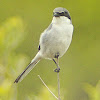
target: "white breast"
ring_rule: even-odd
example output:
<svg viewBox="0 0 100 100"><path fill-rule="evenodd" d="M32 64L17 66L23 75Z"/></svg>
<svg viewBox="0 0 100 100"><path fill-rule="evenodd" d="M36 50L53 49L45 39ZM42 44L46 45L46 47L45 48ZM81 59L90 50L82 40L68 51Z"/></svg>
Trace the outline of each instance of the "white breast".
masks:
<svg viewBox="0 0 100 100"><path fill-rule="evenodd" d="M60 55L60 57L64 55L64 54L67 50L70 44L72 39L73 29L73 25L72 25L70 20L65 17L57 18L53 17L52 24L52 26L50 30L45 30L42 34L40 38L40 43L41 49L40 51L43 57L46 58L54 58L55 55L58 51Z"/></svg>

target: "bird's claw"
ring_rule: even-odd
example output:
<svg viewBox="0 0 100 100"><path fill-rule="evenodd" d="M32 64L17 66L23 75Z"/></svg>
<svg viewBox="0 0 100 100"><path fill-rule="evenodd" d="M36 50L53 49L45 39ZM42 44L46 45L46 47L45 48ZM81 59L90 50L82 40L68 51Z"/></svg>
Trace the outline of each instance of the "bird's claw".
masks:
<svg viewBox="0 0 100 100"><path fill-rule="evenodd" d="M53 71L59 73L60 72L60 68L57 68Z"/></svg>

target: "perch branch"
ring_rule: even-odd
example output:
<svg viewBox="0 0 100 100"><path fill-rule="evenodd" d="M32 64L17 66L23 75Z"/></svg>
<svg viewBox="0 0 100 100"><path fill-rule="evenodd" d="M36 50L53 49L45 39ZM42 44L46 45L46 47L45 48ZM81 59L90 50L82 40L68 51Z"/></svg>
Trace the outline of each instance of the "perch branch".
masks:
<svg viewBox="0 0 100 100"><path fill-rule="evenodd" d="M59 73L58 71L57 75L58 87L58 100L61 100L60 95L60 82ZM59 65L59 59L57 57L57 67L60 68Z"/></svg>
<svg viewBox="0 0 100 100"><path fill-rule="evenodd" d="M60 95L60 83L59 74L60 70L59 63L59 59L57 57L57 63L54 58L53 60L56 65L58 70L59 71L56 71L56 69L53 71L57 72L57 78L58 84L58 100L61 100Z"/></svg>
<svg viewBox="0 0 100 100"><path fill-rule="evenodd" d="M58 100L61 100L60 95L60 84L59 73L57 73L57 77L58 83Z"/></svg>

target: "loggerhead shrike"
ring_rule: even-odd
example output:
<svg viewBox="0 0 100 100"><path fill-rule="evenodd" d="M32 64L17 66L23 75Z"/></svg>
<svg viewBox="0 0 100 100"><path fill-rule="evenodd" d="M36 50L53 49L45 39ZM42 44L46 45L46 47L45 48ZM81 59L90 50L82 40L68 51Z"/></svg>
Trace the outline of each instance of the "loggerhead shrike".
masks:
<svg viewBox="0 0 100 100"><path fill-rule="evenodd" d="M57 68L53 71L58 72L60 71L60 68L58 62L58 58L62 57L65 53L69 47L72 39L73 31L73 27L70 15L67 9L60 7L56 8L55 8L53 12L53 18L51 23L47 29L46 28L42 34L41 34L39 43L38 52L34 58L33 58L31 62L26 68L17 78L14 82L15 83L17 83L21 81L34 67L42 58L49 59L53 60L57 66ZM56 59L57 61L54 60Z"/></svg>

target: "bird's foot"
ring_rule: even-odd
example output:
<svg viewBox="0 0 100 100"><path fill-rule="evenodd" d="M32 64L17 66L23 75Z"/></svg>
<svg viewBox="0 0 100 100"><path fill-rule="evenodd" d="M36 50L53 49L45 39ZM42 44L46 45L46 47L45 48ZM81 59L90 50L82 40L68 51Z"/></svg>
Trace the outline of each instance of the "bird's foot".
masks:
<svg viewBox="0 0 100 100"><path fill-rule="evenodd" d="M59 73L60 72L60 68L57 68L53 71Z"/></svg>

